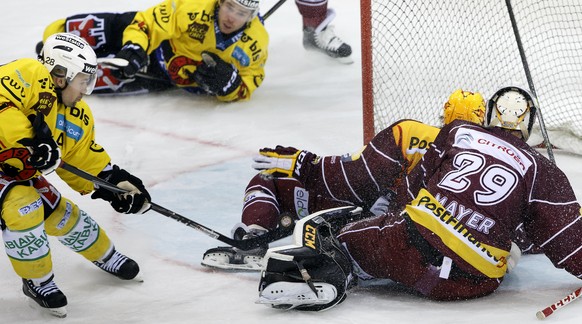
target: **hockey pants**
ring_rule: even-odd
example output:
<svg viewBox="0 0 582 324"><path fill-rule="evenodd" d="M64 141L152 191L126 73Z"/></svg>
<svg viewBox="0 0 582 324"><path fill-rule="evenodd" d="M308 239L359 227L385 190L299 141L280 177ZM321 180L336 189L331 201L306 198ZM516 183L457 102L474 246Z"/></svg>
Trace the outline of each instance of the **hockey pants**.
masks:
<svg viewBox="0 0 582 324"><path fill-rule="evenodd" d="M3 181L0 185L0 198L2 202L1 216L2 220L2 234L6 252L16 273L22 278L31 279L43 278L52 273L51 249L47 235L54 236L64 245L91 261L99 260L109 253L114 246L106 234L92 218L67 198L61 197L60 193L42 177L23 183L7 183Z"/></svg>

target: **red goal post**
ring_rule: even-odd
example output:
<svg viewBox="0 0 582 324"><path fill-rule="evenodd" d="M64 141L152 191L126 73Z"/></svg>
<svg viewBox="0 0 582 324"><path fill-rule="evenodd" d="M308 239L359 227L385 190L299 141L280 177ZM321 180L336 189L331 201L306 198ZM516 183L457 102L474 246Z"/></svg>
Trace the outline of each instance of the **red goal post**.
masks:
<svg viewBox="0 0 582 324"><path fill-rule="evenodd" d="M439 126L444 101L457 88L482 93L486 99L502 86L518 85L536 93L551 143L563 149L582 154L582 0L464 0L448 1L426 0L417 1L395 0L361 0L362 71L364 138L365 144L378 132L399 119L408 118ZM511 6L520 37L516 38L508 10L508 2ZM538 144L543 140L537 125L529 144ZM517 39L520 39L524 56L520 55ZM532 77L528 81L527 70Z"/></svg>

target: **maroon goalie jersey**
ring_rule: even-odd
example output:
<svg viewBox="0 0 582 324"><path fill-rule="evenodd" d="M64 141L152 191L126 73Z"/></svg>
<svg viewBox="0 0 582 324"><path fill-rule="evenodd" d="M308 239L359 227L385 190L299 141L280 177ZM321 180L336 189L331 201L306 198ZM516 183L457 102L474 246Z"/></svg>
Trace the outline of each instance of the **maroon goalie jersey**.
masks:
<svg viewBox="0 0 582 324"><path fill-rule="evenodd" d="M433 148L426 153L422 162L409 176L411 192L415 193L425 187L458 221L464 224L481 243L508 251L513 230L521 225L533 243L539 246L557 268L563 268L575 276L582 279L582 220L580 214L580 205L565 174L555 165L520 139L499 128L486 129L476 125L459 122L455 122L443 128L435 140ZM432 245L447 255L452 254L453 261L464 262L455 259L454 254L437 236L421 226L417 226L423 237Z"/></svg>

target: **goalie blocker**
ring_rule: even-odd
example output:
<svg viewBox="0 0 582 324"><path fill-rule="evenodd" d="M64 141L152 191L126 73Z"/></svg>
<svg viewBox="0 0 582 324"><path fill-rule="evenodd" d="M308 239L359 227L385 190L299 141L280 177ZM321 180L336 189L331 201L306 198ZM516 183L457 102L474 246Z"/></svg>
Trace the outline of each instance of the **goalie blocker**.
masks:
<svg viewBox="0 0 582 324"><path fill-rule="evenodd" d="M351 260L347 252L335 237L333 232L332 225L326 219L327 214L343 210L351 212L361 212L361 208L349 206L330 209L321 211L304 218L295 225L293 236L293 244L270 249L266 253L264 261L265 268L262 272L259 287L259 299L257 303L264 304L280 309L294 309L312 311L320 311L328 309L344 301L353 278Z"/></svg>

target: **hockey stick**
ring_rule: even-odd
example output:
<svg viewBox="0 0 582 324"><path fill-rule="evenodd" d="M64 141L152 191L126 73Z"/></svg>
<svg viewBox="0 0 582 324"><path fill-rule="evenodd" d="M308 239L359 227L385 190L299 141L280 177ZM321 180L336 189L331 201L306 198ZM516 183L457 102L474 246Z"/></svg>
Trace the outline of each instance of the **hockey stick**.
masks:
<svg viewBox="0 0 582 324"><path fill-rule="evenodd" d="M288 230L283 228L270 231L263 235L249 239L241 240L235 240L211 229L192 220L152 202L150 202L151 206L151 209L163 215L202 232L207 235L222 242L242 250L250 250L265 245L282 238L288 235ZM116 186L98 177L92 175L86 172L64 162L63 161L59 167L70 172L99 186L116 193L126 193L127 191Z"/></svg>
<svg viewBox="0 0 582 324"><path fill-rule="evenodd" d="M113 70L117 70L125 67L130 63L126 60L121 58L109 57L102 58L97 59L98 64ZM171 84L170 80L146 74L147 73L136 72L135 76L139 78L150 80L163 83Z"/></svg>
<svg viewBox="0 0 582 324"><path fill-rule="evenodd" d="M538 97L534 85L524 48L521 39L517 24L511 3L511 0L505 0L512 27L518 48L522 62L523 67L530 90L537 100ZM540 126L540 130L542 134L548 155L548 157L553 164L557 164L556 163L553 152L553 147L550 141L542 114L542 110L538 107L536 114Z"/></svg>
<svg viewBox="0 0 582 324"><path fill-rule="evenodd" d="M580 287L572 292L572 293L555 303L536 313L537 318L541 320L551 315L556 311L561 308L567 305L581 296L582 292L582 287Z"/></svg>
<svg viewBox="0 0 582 324"><path fill-rule="evenodd" d="M261 15L262 19L265 20L272 14L287 1L285 0L279 0L276 4L271 7L264 15Z"/></svg>

